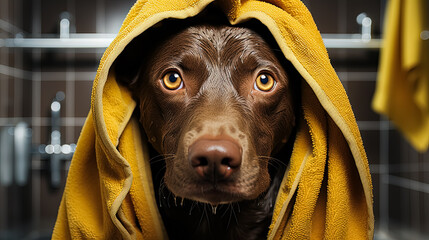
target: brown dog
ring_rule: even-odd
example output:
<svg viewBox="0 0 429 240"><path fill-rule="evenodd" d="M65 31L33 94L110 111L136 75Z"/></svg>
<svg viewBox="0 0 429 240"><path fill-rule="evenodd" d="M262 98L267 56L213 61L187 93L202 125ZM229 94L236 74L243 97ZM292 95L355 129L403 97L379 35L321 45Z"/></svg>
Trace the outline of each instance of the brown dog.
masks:
<svg viewBox="0 0 429 240"><path fill-rule="evenodd" d="M272 157L282 149L293 131L295 120L291 84L292 74L285 71L287 63L278 58L268 43L255 32L247 28L201 25L183 29L162 39L144 61L135 63L124 60L130 57L124 53L117 64L117 74L119 78L128 79L122 75L131 75L125 65L136 65L139 70L132 81L124 80L133 90L140 105L140 119L147 137L158 154L163 157L163 161L153 161L154 182L162 216L171 239L265 239L272 214L272 207L286 164Z"/></svg>

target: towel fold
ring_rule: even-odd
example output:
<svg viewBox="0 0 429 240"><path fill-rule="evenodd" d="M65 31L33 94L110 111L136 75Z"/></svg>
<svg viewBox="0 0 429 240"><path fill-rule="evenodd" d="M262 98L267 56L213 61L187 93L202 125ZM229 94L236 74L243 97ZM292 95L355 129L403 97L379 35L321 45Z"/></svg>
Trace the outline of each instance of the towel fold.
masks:
<svg viewBox="0 0 429 240"><path fill-rule="evenodd" d="M290 61L302 77L301 86L301 113L291 159L284 159L289 165L280 187L267 239L373 239L372 187L368 164L361 138L348 98L331 64L324 44L311 15L302 2L297 0L269 1L265 2L252 0L243 1L235 0L212 1L208 0L137 1L127 16L120 31L103 56L93 86L91 109L81 135L73 158L53 235L53 239L137 239L166 239L167 235L155 201L146 139L140 132L139 123L132 114L136 106L129 89L118 84L111 66L120 53L134 38L164 19L183 19L197 15L209 4L216 4L221 10L219 19L227 17L232 26L254 18L266 26L278 44L286 59Z"/></svg>
<svg viewBox="0 0 429 240"><path fill-rule="evenodd" d="M383 47L381 53L376 91L373 100L372 106L375 111L387 116L401 132L414 148L422 152L426 151L429 146L429 27L429 18L427 18L428 4L426 0L414 0L410 1L400 0L390 0L387 7L384 30L385 28Z"/></svg>

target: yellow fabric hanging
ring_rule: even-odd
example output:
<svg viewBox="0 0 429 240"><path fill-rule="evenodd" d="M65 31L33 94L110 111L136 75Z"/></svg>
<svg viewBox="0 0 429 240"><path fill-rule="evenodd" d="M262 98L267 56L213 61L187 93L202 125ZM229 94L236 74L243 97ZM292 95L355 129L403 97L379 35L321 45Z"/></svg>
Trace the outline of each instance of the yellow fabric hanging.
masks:
<svg viewBox="0 0 429 240"><path fill-rule="evenodd" d="M429 146L429 37L428 8L426 0L390 0L388 3L385 26L385 34L381 54L378 77L375 94L372 105L374 110L389 117L396 126L410 143L419 151L423 152L427 150Z"/></svg>
<svg viewBox="0 0 429 240"><path fill-rule="evenodd" d="M345 91L330 63L325 46L310 13L301 1L295 0L274 0L267 2L252 0L243 1L235 0L191 0L139 0L131 9L122 26L120 31L103 56L93 86L91 109L81 135L73 158L52 239L166 239L167 235L155 200L146 139L141 137L138 120L132 115L136 105L129 90L116 82L115 74L111 67L116 58L131 41L149 28L167 18L179 20L197 15L209 4L216 4L221 10L219 18L227 18L232 26L255 18L267 27L277 42L286 59L292 63L302 77L302 115L296 117L300 120L289 165L280 187L269 232L268 239L373 239L374 219L372 205L372 185L366 155L355 119Z"/></svg>

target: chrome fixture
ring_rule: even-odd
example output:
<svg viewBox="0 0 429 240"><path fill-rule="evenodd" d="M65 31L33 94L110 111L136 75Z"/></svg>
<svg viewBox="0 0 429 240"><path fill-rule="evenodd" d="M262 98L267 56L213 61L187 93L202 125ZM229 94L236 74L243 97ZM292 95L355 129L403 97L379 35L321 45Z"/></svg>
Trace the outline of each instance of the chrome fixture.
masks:
<svg viewBox="0 0 429 240"><path fill-rule="evenodd" d="M76 34L70 33L70 21L66 18L62 18L60 21L60 37L52 38L53 37L37 38L23 38L21 34L17 34L14 38L0 39L0 47L13 48L44 48L57 49L70 48L77 49L81 48L92 49L104 49L108 47L116 35L114 34ZM371 32L372 20L364 13L362 13L357 16L357 22L362 26L360 34L322 34L323 40L326 48L337 48L352 49L356 48L369 49L379 49L382 45L382 39L372 39Z"/></svg>
<svg viewBox="0 0 429 240"><path fill-rule="evenodd" d="M362 13L357 16L356 20L359 25L361 25L361 33L357 34L321 34L326 48L332 48L355 49L378 49L382 47L382 39L376 39L372 38L372 18L368 17L366 13Z"/></svg>
<svg viewBox="0 0 429 240"><path fill-rule="evenodd" d="M20 186L25 186L28 180L32 154L31 143L32 132L27 123L23 122L19 122L16 126L8 126L1 129L0 134L0 184L3 186L9 186L14 183Z"/></svg>
<svg viewBox="0 0 429 240"><path fill-rule="evenodd" d="M61 103L65 98L64 92L58 91L56 95L51 103L51 135L50 144L46 145L41 145L38 149L43 148L39 152L47 154L50 160L50 182L52 187L56 188L60 187L61 181L61 160L71 160L73 154L75 150L76 146L75 144L67 144L61 145L61 117L60 113L61 107Z"/></svg>
<svg viewBox="0 0 429 240"><path fill-rule="evenodd" d="M367 42L369 42L371 39L371 35L372 19L368 17L366 13L362 13L358 15L356 19L357 23L361 25L362 26L361 31L361 37L362 41Z"/></svg>
<svg viewBox="0 0 429 240"><path fill-rule="evenodd" d="M61 117L60 113L61 107L61 103L65 98L64 92L57 92L50 105L51 115L51 124L50 143L47 145L44 144L36 146L32 146L31 142L32 136L32 130L26 122L20 122L14 126L7 126L0 129L0 184L3 186L10 186L14 183L19 186L23 186L27 184L32 161L32 155L38 155L37 159L49 161L50 179L50 183L51 187L56 188L60 187L61 183L61 169L64 169L62 162L71 160L76 148L76 144L61 144Z"/></svg>
<svg viewBox="0 0 429 240"><path fill-rule="evenodd" d="M14 133L15 165L15 181L17 185L22 186L26 185L28 181L29 172L30 168L32 148L31 143L32 132L31 128L29 128L28 124L24 122L20 122L15 126Z"/></svg>
<svg viewBox="0 0 429 240"><path fill-rule="evenodd" d="M0 181L1 185L6 186L10 186L13 182L13 127L5 127L1 129L0 134Z"/></svg>

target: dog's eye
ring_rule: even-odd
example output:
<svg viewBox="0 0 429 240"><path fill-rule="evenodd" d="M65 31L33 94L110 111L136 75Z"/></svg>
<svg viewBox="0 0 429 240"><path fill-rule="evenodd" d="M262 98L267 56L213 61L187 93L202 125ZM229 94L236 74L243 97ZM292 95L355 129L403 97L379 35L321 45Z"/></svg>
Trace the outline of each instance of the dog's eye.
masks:
<svg viewBox="0 0 429 240"><path fill-rule="evenodd" d="M170 90L175 90L180 89L183 85L182 79L181 79L180 75L176 72L170 72L164 75L162 80L165 87Z"/></svg>
<svg viewBox="0 0 429 240"><path fill-rule="evenodd" d="M275 81L272 76L268 74L262 73L263 74L259 74L256 80L255 84L255 88L261 91L269 92L274 86L275 85Z"/></svg>

